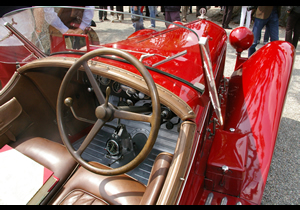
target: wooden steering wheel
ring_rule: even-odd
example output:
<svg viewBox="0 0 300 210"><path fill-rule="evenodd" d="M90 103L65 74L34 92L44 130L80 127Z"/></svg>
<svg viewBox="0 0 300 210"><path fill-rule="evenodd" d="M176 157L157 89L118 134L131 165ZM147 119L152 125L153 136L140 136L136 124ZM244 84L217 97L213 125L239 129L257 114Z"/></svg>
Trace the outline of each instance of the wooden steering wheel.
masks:
<svg viewBox="0 0 300 210"><path fill-rule="evenodd" d="M111 176L125 173L137 167L148 155L152 149L157 137L160 125L160 117L161 115L160 102L157 89L151 75L142 63L132 55L122 50L110 48L104 48L92 51L84 55L73 64L66 74L61 84L58 95L57 108L57 119L59 131L63 142L70 153L79 164L88 170L97 174ZM122 58L126 60L136 68L141 74L146 83L149 90L152 103L152 115L145 115L132 112L119 110L108 102L110 92L108 89L105 98L99 87L87 62L93 58L102 55L114 55ZM83 152L87 147L106 122L113 120L115 118L147 122L151 123L151 129L150 134L143 149L141 151L135 158L125 165L118 168L104 169L96 167L85 161L81 156ZM83 66L97 98L100 104L101 105L96 108L95 113L97 120L92 128L77 151L75 151L66 134L65 127L63 120L63 109L66 89L72 78L81 66Z"/></svg>

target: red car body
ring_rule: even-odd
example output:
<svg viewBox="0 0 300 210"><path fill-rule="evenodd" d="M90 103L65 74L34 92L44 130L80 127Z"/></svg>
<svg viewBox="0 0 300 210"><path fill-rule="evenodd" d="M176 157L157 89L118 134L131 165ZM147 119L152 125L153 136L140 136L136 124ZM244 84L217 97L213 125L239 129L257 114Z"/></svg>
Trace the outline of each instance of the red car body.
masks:
<svg viewBox="0 0 300 210"><path fill-rule="evenodd" d="M191 31L184 28L172 27L160 32L148 29L139 31L122 41L101 45L101 47L117 48L129 51L137 58L141 59L141 53L158 54L168 57L183 51L187 49L187 55L160 65L157 69L168 74L164 75L150 67L165 58L158 56L153 56L143 60L143 64L146 65L155 83L167 89L185 101L192 109L195 115L187 120L193 122L197 125L189 161L186 159L187 169L185 175L175 200L177 204L219 204L223 203L232 204L260 204L266 183L278 132L286 95L289 87L295 54L293 46L287 42L277 41L267 44L259 50L248 59L237 57L236 69L230 78L224 78L224 68L226 61L227 36L226 31L217 25L207 20L197 20L184 25L184 26L193 30L197 36ZM209 89L205 88L203 95L190 84L200 83L207 88L204 70L199 54L199 46L197 37L207 37L209 41L209 50L214 78L218 92L222 116L224 120L223 126L218 122L209 97ZM98 56L95 60L139 74L137 70L130 64ZM246 41L253 36L242 30L231 38L233 46L237 43L242 43L242 48L236 51L240 52L250 44ZM65 54L52 52L54 57L82 57L77 54ZM92 45L89 50L92 51L100 47ZM236 37L243 34L241 38ZM168 75L177 76L175 78ZM185 81L178 80L180 78Z"/></svg>

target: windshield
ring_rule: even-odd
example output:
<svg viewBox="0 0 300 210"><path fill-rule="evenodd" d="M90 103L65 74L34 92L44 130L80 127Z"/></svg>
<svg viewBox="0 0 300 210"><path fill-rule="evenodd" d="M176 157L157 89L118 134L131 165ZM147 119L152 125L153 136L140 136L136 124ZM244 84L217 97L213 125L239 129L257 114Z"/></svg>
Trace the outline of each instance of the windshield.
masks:
<svg viewBox="0 0 300 210"><path fill-rule="evenodd" d="M146 66L155 71L157 70L166 75L187 84L202 94L205 90L206 82L210 86L209 90L210 94L217 96L214 79L213 70L210 65L206 64L209 59L209 51L207 56L201 56L201 47L199 34L205 37L210 27L210 23L204 22L197 20L184 25L179 22L166 22L163 15L157 18L144 17L140 11L141 7L136 7L123 6L125 12L97 9L93 6L77 7L54 6L52 7L35 7L17 10L3 16L0 20L0 62L3 63L23 65L31 61L52 55L72 53L85 53L103 47L116 48L124 50L132 54L136 57ZM209 50L208 42L205 48ZM204 67L208 71L203 71ZM175 94L180 96L180 92Z"/></svg>
<svg viewBox="0 0 300 210"><path fill-rule="evenodd" d="M79 33L88 35L90 44L92 48L97 46L114 47L113 45L105 45L134 37L133 32L139 35L149 33L154 30L158 32L166 29L168 25L172 24L162 19L163 17L153 19L152 21L156 26L148 29L147 26L151 24L150 18L146 17L140 18L141 16L126 12L122 12L98 9L93 6L79 7L68 7L56 6L54 7L36 7L17 10L3 16L0 20L0 46L5 50L1 50L0 55L1 62L7 63L12 62L26 63L38 57L33 55L28 46L20 41L7 27L12 26L31 42L47 56L57 52L69 51L65 47L66 40L63 34L68 33ZM173 23L173 26L181 27L193 33L195 43L197 43L198 35L189 28ZM173 41L178 37L173 37L168 43L175 47L184 47L182 43L177 43ZM153 44L159 44L163 37L159 37L153 41L152 39ZM142 33L136 32L142 28L146 28ZM128 11L131 8L125 6L124 9ZM162 57L169 57L164 55L157 50ZM142 25L140 19L144 19ZM177 39L178 42L182 42L182 40ZM14 48L9 50L12 46Z"/></svg>

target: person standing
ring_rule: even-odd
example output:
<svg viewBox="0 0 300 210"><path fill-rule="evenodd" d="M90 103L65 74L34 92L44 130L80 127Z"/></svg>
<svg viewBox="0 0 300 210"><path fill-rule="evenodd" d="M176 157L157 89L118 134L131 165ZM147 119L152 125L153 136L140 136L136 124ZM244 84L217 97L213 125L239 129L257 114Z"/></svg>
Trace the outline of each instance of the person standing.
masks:
<svg viewBox="0 0 300 210"><path fill-rule="evenodd" d="M269 32L271 41L275 41L279 39L279 19L281 7L279 6L258 6L255 13L255 19L253 29L252 31L254 35L254 41L248 52L248 57L249 57L256 51L256 47L259 42L259 40L261 36L261 32L262 28L266 25L266 30L270 31ZM247 7L250 8L254 6L252 6Z"/></svg>
<svg viewBox="0 0 300 210"><path fill-rule="evenodd" d="M231 20L233 10L234 6L224 6L223 16L222 23L222 27L225 29L231 29L233 28L229 27L229 24Z"/></svg>
<svg viewBox="0 0 300 210"><path fill-rule="evenodd" d="M143 20L143 18L141 17L132 15L132 17L133 27L135 28L135 32L139 30L140 30L144 29ZM134 14L143 16L142 15L141 6L131 6L131 13Z"/></svg>
<svg viewBox="0 0 300 210"><path fill-rule="evenodd" d="M152 18L156 18L156 6L148 6L149 11L151 19ZM151 24L150 28L151 26L151 28L155 28L156 24L155 26L155 21L156 20L152 19L150 20Z"/></svg>
<svg viewBox="0 0 300 210"><path fill-rule="evenodd" d="M104 20L108 20L107 17L107 11L99 10L99 21L102 22L103 22L103 18ZM100 9L104 9L107 10L107 6L99 6Z"/></svg>
<svg viewBox="0 0 300 210"><path fill-rule="evenodd" d="M117 16L120 22L123 20L124 20L124 14L117 13ZM116 6L116 11L120 12L124 12L123 6Z"/></svg>
<svg viewBox="0 0 300 210"><path fill-rule="evenodd" d="M94 6L83 6L87 8L86 10L79 8L80 9L70 8L61 8L58 13L55 12L54 7L44 8L45 18L46 22L49 23L50 35L55 34L60 31L60 35L66 33L71 33L80 34L84 32L86 28L90 26L92 18L93 18L94 14Z"/></svg>
<svg viewBox="0 0 300 210"><path fill-rule="evenodd" d="M287 8L287 12L289 15L287 19L285 41L287 41L294 45L295 49L296 48L299 40L300 34L300 6L288 6ZM294 31L294 35L293 33ZM293 38L292 36L293 34Z"/></svg>
<svg viewBox="0 0 300 210"><path fill-rule="evenodd" d="M249 6L242 6L241 10L240 25L240 26L244 26L245 19L246 17L246 22L245 26L248 28L250 28L251 18L251 11L248 11L247 8Z"/></svg>
<svg viewBox="0 0 300 210"><path fill-rule="evenodd" d="M181 6L182 8L182 22L187 22L187 15L188 7L190 6Z"/></svg>
<svg viewBox="0 0 300 210"><path fill-rule="evenodd" d="M65 46L61 44L65 41L61 35L65 33L78 34L87 34L89 37L90 44L96 45L99 44L99 39L97 35L94 30L90 28L91 22L93 18L94 14L94 6L85 6L84 5L85 9L78 7L80 8L60 8L58 12L56 12L54 7L48 7L44 8L45 21L49 24L49 31L51 42L50 48L52 53L66 50L65 49Z"/></svg>
<svg viewBox="0 0 300 210"><path fill-rule="evenodd" d="M171 22L177 21L181 21L180 14L180 12L181 6L164 6L165 12L165 20ZM170 24L165 22L167 29Z"/></svg>

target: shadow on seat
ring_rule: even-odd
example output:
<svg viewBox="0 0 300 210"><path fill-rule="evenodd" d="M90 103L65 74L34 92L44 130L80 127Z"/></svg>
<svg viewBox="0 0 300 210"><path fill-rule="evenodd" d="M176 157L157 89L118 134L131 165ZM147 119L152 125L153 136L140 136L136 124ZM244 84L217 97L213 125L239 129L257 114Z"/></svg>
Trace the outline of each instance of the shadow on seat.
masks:
<svg viewBox="0 0 300 210"><path fill-rule="evenodd" d="M39 137L37 137L30 139L26 140L20 143L22 141L13 142L17 145L12 144L10 145L20 152L34 160L52 171L53 171L55 176L59 178L58 182L48 195L44 199L41 204L47 204L49 201L59 189L66 180L74 170L77 164L77 163L69 153L65 147L65 146L55 142Z"/></svg>
<svg viewBox="0 0 300 210"><path fill-rule="evenodd" d="M157 157L154 163L149 179L147 187L141 183L126 174L115 176L104 176L95 174L82 167L79 168L71 178L50 203L54 205L65 205L72 204L77 205L81 204L100 205L114 204L117 205L128 205L147 204L151 205L156 204L169 169L173 156L168 153L160 153ZM108 167L95 162L91 162L89 163L100 168L107 169Z"/></svg>

